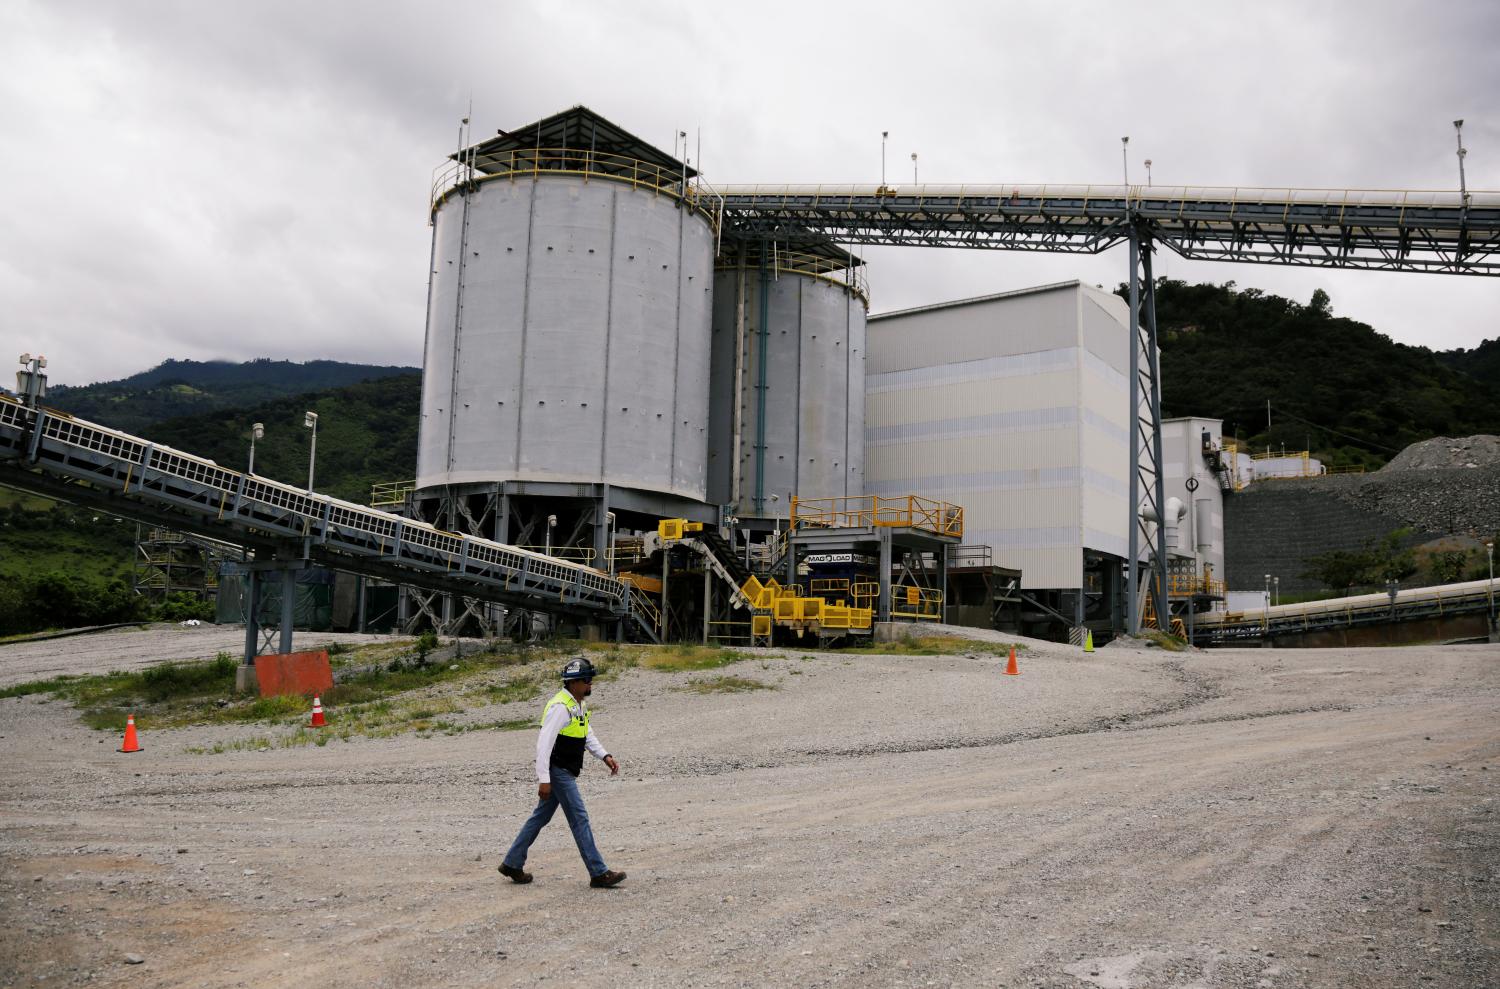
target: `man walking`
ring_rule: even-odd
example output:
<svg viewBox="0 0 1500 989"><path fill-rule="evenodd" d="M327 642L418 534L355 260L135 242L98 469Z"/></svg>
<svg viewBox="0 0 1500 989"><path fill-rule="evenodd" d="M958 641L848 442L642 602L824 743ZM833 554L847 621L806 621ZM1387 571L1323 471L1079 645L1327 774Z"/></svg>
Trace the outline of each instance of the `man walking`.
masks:
<svg viewBox="0 0 1500 989"><path fill-rule="evenodd" d="M619 775L619 764L594 736L585 700L590 694L595 671L588 659L580 657L570 661L562 672L563 687L544 707L536 752L539 802L502 861L498 871L519 884L531 883L533 875L523 870L529 848L560 805L595 888L611 888L627 878L625 873L608 870L597 849L576 777L581 773L585 749L608 765L612 775Z"/></svg>

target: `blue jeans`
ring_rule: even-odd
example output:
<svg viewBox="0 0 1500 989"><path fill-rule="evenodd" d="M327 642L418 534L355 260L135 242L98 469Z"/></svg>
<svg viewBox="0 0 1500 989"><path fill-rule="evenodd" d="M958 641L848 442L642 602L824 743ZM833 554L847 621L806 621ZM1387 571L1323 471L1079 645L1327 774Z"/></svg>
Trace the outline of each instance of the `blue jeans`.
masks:
<svg viewBox="0 0 1500 989"><path fill-rule="evenodd" d="M529 849L544 826L548 824L557 808L561 806L580 853L591 877L596 877L608 871L596 847L587 813L576 778L564 769L554 766L551 773L551 797L540 801L522 828L502 861L511 868L520 869L524 866Z"/></svg>

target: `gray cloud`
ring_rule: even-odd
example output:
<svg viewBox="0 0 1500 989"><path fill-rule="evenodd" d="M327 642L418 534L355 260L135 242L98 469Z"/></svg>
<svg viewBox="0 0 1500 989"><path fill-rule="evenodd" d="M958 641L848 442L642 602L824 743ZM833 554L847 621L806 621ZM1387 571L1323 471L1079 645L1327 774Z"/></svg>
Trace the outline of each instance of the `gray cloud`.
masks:
<svg viewBox="0 0 1500 989"><path fill-rule="evenodd" d="M0 10L0 181L10 194L0 238L0 285L12 349L48 352L58 382L118 377L170 357L285 357L416 363L420 360L428 246L425 206L431 170L455 144L457 121L473 98L476 135L517 125L581 101L667 148L678 128L702 137L702 164L710 182L873 182L880 177L880 132L889 129L888 178L907 183L915 150L924 181L1119 181L1121 134L1129 134L1131 179L1142 180L1147 156L1157 183L1424 188L1457 186L1451 119L1464 116L1470 188L1500 189L1500 126L1491 97L1500 90L1500 8L1488 3L1259 3L1251 7L1193 3L764 4L742 9L699 4L117 3L10 3ZM1301 299L1324 287L1339 313L1367 321L1399 340L1436 347L1470 346L1499 333L1500 280L1190 263L1169 255L1160 267L1173 277L1250 284ZM884 248L868 250L875 308L889 309L1078 276L1111 287L1126 275L1122 251L1091 257Z"/></svg>

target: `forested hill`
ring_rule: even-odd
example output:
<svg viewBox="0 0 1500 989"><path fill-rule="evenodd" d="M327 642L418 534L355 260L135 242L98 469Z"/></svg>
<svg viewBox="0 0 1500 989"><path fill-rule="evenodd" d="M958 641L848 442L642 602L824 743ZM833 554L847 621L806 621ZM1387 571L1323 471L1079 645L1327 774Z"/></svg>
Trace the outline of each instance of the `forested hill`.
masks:
<svg viewBox="0 0 1500 989"><path fill-rule="evenodd" d="M1225 437L1236 436L1259 448L1310 449L1327 463L1379 466L1410 443L1432 437L1500 433L1500 339L1474 349L1442 352L1396 343L1367 324L1334 315L1331 299L1319 289L1307 304L1226 283L1193 285L1163 278L1156 292L1162 367L1163 415L1223 418ZM1267 400L1271 403L1271 428L1267 430Z"/></svg>
<svg viewBox="0 0 1500 989"><path fill-rule="evenodd" d="M372 483L413 479L415 472L421 384L421 373L409 373L315 393L284 397L239 409L229 409L152 424L147 436L152 440L209 459L238 471L247 468L251 425L262 421L266 435L256 443L255 473L303 488L307 482L311 432L304 424L304 411L318 412L315 481L316 490L359 503L368 501Z"/></svg>
<svg viewBox="0 0 1500 989"><path fill-rule="evenodd" d="M274 398L343 387L368 380L419 373L417 368L355 364L324 360L301 363L261 359L244 363L169 360L152 369L123 379L80 386L56 386L49 389L46 404L113 428L137 433L162 420L222 409L251 406Z"/></svg>

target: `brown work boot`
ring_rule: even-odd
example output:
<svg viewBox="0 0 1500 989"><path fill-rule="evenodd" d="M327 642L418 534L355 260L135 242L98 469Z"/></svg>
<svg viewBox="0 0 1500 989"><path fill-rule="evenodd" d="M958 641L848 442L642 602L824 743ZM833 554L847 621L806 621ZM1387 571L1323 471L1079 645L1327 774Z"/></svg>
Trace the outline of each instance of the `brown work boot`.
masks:
<svg viewBox="0 0 1500 989"><path fill-rule="evenodd" d="M626 878L626 872L611 871L607 871L591 878L590 883L591 887L598 888L609 888L615 886L621 882Z"/></svg>
<svg viewBox="0 0 1500 989"><path fill-rule="evenodd" d="M521 869L511 867L502 863L498 868L499 873L511 879L514 883L521 884L527 884L533 881L533 875Z"/></svg>

